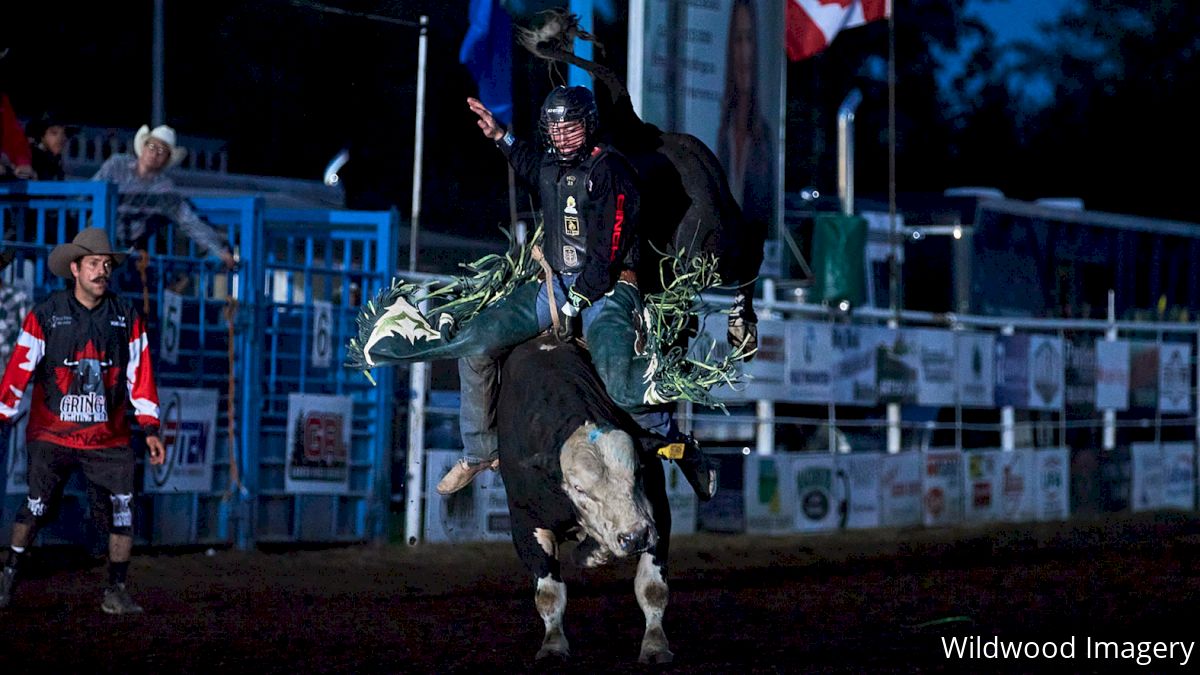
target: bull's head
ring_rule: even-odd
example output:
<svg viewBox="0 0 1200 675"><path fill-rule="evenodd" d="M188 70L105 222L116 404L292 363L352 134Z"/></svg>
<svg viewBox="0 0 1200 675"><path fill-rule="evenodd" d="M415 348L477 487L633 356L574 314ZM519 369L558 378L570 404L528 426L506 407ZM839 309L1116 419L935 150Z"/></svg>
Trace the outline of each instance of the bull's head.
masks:
<svg viewBox="0 0 1200 675"><path fill-rule="evenodd" d="M563 479L562 487L574 506L584 531L619 558L646 550L657 542L657 533L652 520L650 504L645 494L639 472L640 466L633 439L625 432L618 429L602 429L591 423L585 423L571 435L564 444L560 457Z"/></svg>

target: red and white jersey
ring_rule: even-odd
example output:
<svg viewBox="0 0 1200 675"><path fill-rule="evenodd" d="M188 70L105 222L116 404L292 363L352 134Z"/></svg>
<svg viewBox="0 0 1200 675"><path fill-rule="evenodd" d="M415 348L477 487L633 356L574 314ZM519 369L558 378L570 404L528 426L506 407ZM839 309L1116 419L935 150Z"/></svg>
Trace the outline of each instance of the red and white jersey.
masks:
<svg viewBox="0 0 1200 675"><path fill-rule="evenodd" d="M140 425L155 433L159 425L158 397L151 364L144 320L129 301L107 292L96 309L87 309L74 298L72 289L57 292L28 313L0 385L0 420L14 417L30 380L33 384L27 438L80 449L117 447L130 444L130 425L126 415L130 405Z"/></svg>

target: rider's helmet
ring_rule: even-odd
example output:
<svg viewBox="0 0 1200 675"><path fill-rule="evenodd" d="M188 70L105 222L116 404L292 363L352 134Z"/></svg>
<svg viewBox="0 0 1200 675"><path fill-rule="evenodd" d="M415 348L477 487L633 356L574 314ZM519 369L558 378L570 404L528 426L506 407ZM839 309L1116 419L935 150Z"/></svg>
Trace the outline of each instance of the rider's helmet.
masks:
<svg viewBox="0 0 1200 675"><path fill-rule="evenodd" d="M598 123L598 112L594 95L587 88L579 86L570 87L560 86L550 92L542 105L539 124L548 153L553 155L558 162L566 164L579 161L591 151Z"/></svg>

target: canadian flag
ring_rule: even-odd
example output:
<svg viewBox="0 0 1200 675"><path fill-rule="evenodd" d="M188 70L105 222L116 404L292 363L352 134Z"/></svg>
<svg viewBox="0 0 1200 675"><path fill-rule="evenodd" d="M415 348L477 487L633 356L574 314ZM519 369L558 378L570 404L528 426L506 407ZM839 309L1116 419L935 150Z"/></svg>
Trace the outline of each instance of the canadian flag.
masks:
<svg viewBox="0 0 1200 675"><path fill-rule="evenodd" d="M786 46L789 60L796 61L810 57L825 49L833 40L839 31L859 26L872 21L887 18L891 12L891 0L787 0L787 23Z"/></svg>

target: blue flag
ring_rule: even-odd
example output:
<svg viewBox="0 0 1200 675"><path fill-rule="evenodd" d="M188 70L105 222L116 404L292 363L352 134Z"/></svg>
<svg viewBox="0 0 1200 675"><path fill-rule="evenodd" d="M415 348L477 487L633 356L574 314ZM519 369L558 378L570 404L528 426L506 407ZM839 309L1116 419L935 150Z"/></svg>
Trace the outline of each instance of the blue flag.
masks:
<svg viewBox="0 0 1200 675"><path fill-rule="evenodd" d="M512 54L513 40L511 19L497 0L471 0L469 7L469 26L460 50L460 62L466 66L476 81L480 100L504 126L511 127L513 111L512 90Z"/></svg>

